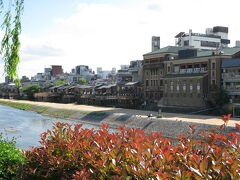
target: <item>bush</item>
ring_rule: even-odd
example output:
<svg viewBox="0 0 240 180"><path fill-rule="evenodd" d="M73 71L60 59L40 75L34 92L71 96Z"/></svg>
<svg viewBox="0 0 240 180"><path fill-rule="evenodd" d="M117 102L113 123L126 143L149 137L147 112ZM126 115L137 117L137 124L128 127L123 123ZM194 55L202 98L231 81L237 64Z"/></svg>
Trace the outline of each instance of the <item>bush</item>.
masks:
<svg viewBox="0 0 240 180"><path fill-rule="evenodd" d="M32 149L26 153L27 162L24 168L23 178L34 179L130 179L240 179L240 171L239 167L240 161L240 137L239 133L232 132L227 135L223 135L221 131L217 132L201 133L201 139L197 140L192 140L195 130L194 126L190 126L191 132L186 135L180 135L177 145L173 145L171 140L162 137L160 133L155 133L145 134L142 130L119 128L119 132L109 133L107 129L107 125L103 125L97 132L92 129L82 129L80 124L72 126L65 123L56 123L52 131L49 130L41 135L41 147Z"/></svg>
<svg viewBox="0 0 240 180"><path fill-rule="evenodd" d="M31 84L23 88L23 93L27 95L28 99L32 100L33 98L34 100L34 94L39 92L40 88L41 87L37 84Z"/></svg>
<svg viewBox="0 0 240 180"><path fill-rule="evenodd" d="M3 139L1 133L0 136L0 179L11 179L15 176L16 176L19 166L23 164L24 162L24 158L20 150L15 147L15 142L14 140L8 141L5 139Z"/></svg>

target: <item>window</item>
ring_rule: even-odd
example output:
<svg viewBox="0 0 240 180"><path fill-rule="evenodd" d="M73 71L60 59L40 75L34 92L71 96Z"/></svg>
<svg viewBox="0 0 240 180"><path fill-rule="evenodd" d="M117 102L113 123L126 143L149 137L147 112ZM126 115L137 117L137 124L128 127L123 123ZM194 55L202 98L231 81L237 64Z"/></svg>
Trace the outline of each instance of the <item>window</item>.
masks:
<svg viewBox="0 0 240 180"><path fill-rule="evenodd" d="M189 40L185 40L184 42L184 46L189 46Z"/></svg>
<svg viewBox="0 0 240 180"><path fill-rule="evenodd" d="M212 69L215 69L215 63L212 63Z"/></svg>
<svg viewBox="0 0 240 180"><path fill-rule="evenodd" d="M197 86L197 92L200 92L201 89L200 84L198 81Z"/></svg>
<svg viewBox="0 0 240 180"><path fill-rule="evenodd" d="M173 90L173 81L170 82L170 88L172 92Z"/></svg>
<svg viewBox="0 0 240 180"><path fill-rule="evenodd" d="M193 90L193 85L191 83L189 87L190 91L191 93Z"/></svg>
<svg viewBox="0 0 240 180"><path fill-rule="evenodd" d="M212 77L215 77L215 71L212 71Z"/></svg>
<svg viewBox="0 0 240 180"><path fill-rule="evenodd" d="M215 85L216 83L216 81L214 80L212 80L212 85Z"/></svg>
<svg viewBox="0 0 240 180"><path fill-rule="evenodd" d="M149 82L150 81L146 80L146 86L149 86Z"/></svg>
<svg viewBox="0 0 240 180"><path fill-rule="evenodd" d="M186 84L183 84L183 90L185 93L186 89Z"/></svg>
<svg viewBox="0 0 240 180"><path fill-rule="evenodd" d="M177 84L176 90L179 92L179 84Z"/></svg>
<svg viewBox="0 0 240 180"><path fill-rule="evenodd" d="M168 66L168 72L170 72L170 66Z"/></svg>

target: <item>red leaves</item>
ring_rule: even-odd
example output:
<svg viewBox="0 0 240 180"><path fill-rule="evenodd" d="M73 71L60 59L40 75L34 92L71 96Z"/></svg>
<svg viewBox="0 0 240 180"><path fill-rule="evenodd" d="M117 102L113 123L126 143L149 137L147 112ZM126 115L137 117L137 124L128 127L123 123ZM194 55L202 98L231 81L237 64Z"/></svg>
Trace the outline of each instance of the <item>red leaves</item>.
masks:
<svg viewBox="0 0 240 180"><path fill-rule="evenodd" d="M222 120L223 120L225 125L226 125L231 117L232 114L228 114L226 115L222 115Z"/></svg>
<svg viewBox="0 0 240 180"><path fill-rule="evenodd" d="M228 176L234 179L240 179L239 168L240 161L239 154L240 144L240 136L235 133L230 133L226 136L212 131L208 133L202 131L203 138L198 140L190 139L184 135L179 135L179 141L177 145L173 145L170 139L163 138L160 133L155 133L145 134L144 131L136 129L127 129L124 127L118 127L119 132L108 133L108 125L103 124L99 130L95 131L92 129L82 129L80 124L72 126L64 123L56 123L52 131L48 131L42 134L41 147L25 152L27 161L24 171L27 177L29 176L41 179L103 179L200 179L223 179ZM193 134L195 131L195 125L189 126Z"/></svg>
<svg viewBox="0 0 240 180"><path fill-rule="evenodd" d="M237 131L240 132L240 124L237 124L236 122L235 126Z"/></svg>

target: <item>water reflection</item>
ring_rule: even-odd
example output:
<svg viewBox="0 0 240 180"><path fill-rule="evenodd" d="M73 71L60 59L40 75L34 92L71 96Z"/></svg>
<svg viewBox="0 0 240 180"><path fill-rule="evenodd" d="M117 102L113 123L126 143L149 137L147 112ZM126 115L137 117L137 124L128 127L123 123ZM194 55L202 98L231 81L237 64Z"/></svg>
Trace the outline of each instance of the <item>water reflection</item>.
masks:
<svg viewBox="0 0 240 180"><path fill-rule="evenodd" d="M16 146L22 149L27 149L31 146L38 146L39 144L40 137L39 135L48 129L52 128L53 123L58 122L66 122L72 124L77 123L76 121L72 121L56 119L43 116L40 115L35 113L24 111L12 108L3 106L0 106L0 131L3 135L9 139L15 137L17 142ZM96 126L87 124L83 124L83 128L99 128Z"/></svg>

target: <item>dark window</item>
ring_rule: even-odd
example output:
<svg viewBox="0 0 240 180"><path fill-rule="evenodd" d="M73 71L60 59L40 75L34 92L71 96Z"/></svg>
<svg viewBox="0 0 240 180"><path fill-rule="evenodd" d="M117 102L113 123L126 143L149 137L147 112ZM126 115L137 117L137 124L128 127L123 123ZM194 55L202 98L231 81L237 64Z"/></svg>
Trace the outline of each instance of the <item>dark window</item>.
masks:
<svg viewBox="0 0 240 180"><path fill-rule="evenodd" d="M189 46L189 40L185 40L187 41L184 41L184 46Z"/></svg>
<svg viewBox="0 0 240 180"><path fill-rule="evenodd" d="M168 72L170 72L170 66L168 66Z"/></svg>
<svg viewBox="0 0 240 180"><path fill-rule="evenodd" d="M215 69L215 63L212 63L212 69Z"/></svg>
<svg viewBox="0 0 240 180"><path fill-rule="evenodd" d="M146 80L146 86L149 86L149 82L150 81Z"/></svg>
<svg viewBox="0 0 240 180"><path fill-rule="evenodd" d="M215 42L205 41L201 41L201 46L206 47L219 47L219 43Z"/></svg>

